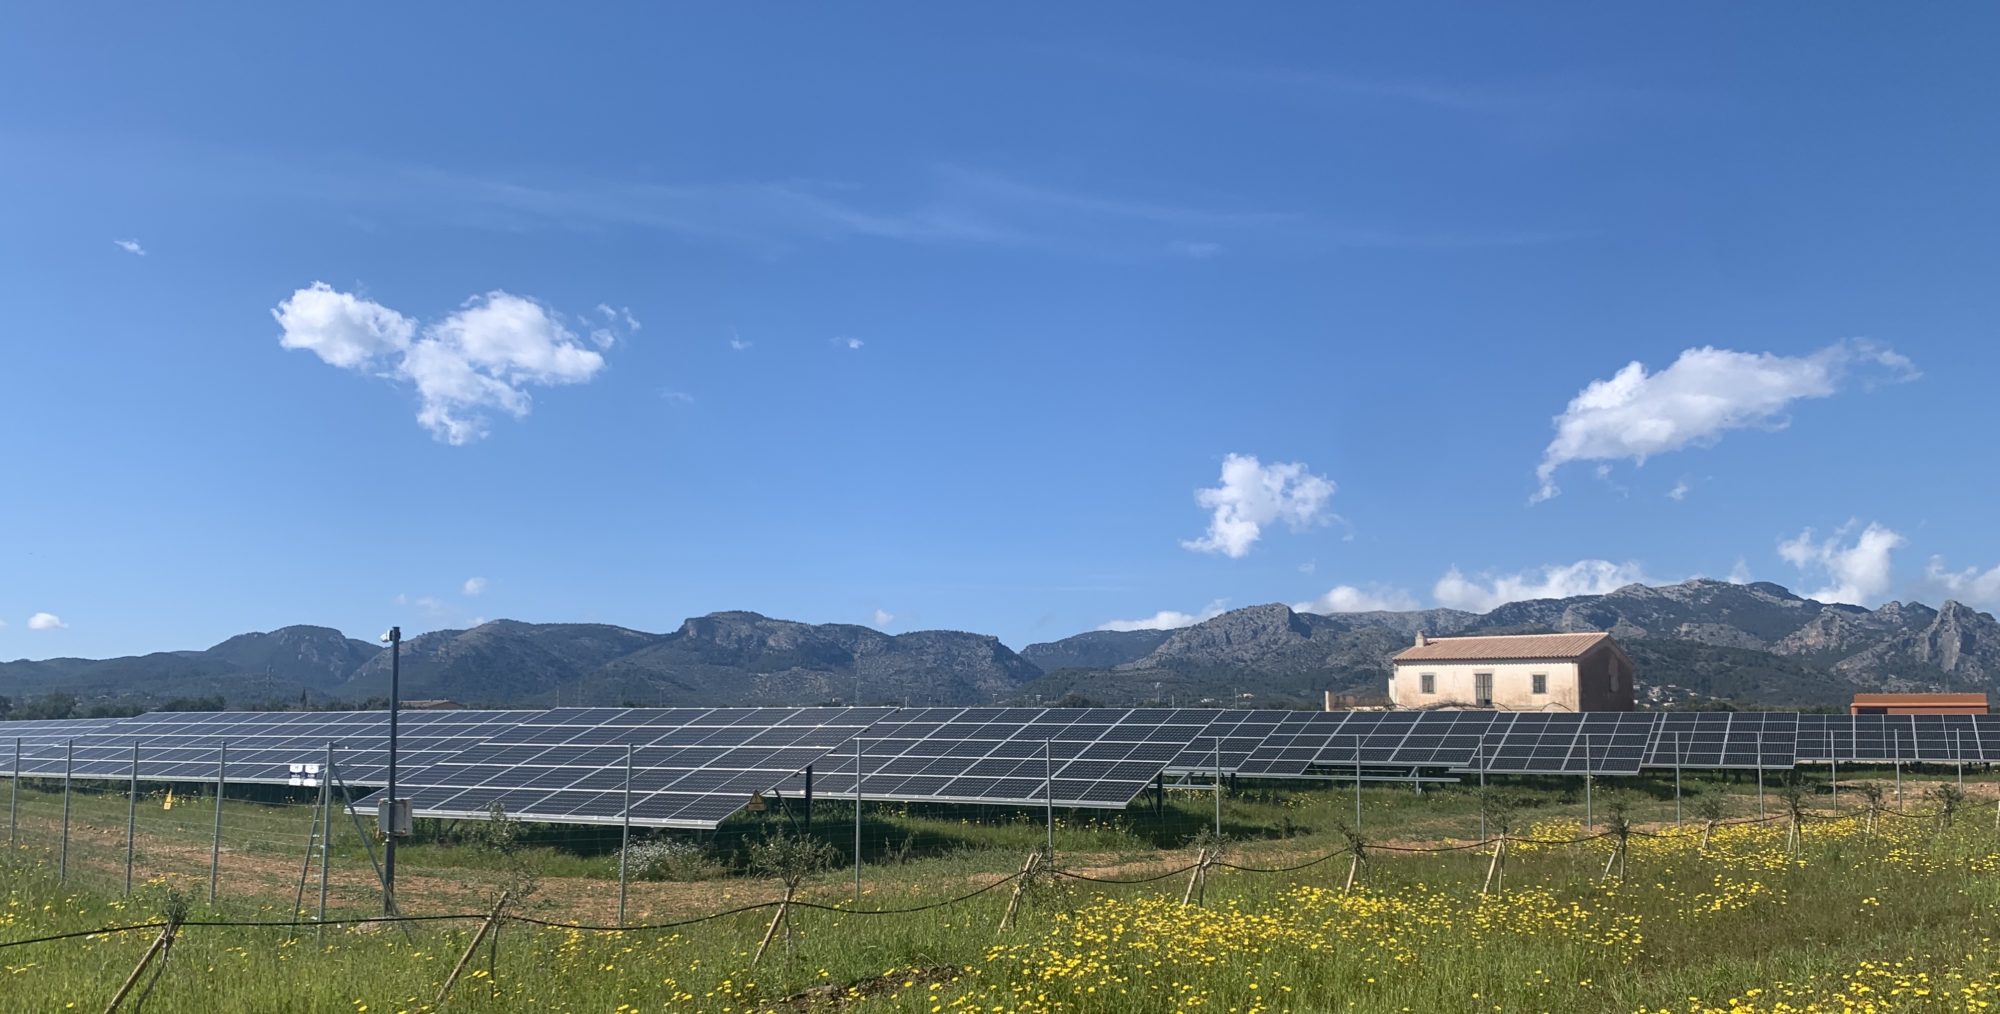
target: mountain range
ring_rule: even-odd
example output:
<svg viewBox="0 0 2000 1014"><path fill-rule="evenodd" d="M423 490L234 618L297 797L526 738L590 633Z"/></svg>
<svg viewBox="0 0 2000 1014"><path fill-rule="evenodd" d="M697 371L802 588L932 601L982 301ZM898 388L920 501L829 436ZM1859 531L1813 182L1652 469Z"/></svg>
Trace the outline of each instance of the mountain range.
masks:
<svg viewBox="0 0 2000 1014"><path fill-rule="evenodd" d="M1616 636L1635 660L1642 699L1661 706L1716 702L1794 707L1841 705L1856 690L1993 689L2000 680L2000 626L1991 615L1949 600L1938 608L1894 601L1874 610L1801 598L1777 584L1694 580L1667 586L1630 585L1605 594L1514 602L1481 614L1447 609L1319 615L1276 604L1248 606L1178 630L1092 631L1014 651L990 635L953 631L919 631L892 635L859 625L799 623L735 610L691 618L667 634L607 625L492 621L470 629L431 631L403 642L401 691L405 699L446 698L476 705L636 704L749 705L850 702L958 705L1088 699L1112 703L1162 702L1316 705L1325 691L1380 696L1391 656L1416 635L1605 630ZM0 694L18 700L60 692L88 702L151 706L176 698L221 696L233 706L354 702L387 696L391 662L384 647L314 625L235 636L207 649L97 660L70 658L0 662Z"/></svg>

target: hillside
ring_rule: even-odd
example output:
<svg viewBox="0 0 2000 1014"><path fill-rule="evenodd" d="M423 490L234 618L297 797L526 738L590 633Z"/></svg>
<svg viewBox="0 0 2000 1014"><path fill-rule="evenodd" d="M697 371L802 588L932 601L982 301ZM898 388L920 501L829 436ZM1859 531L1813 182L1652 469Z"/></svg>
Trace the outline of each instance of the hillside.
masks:
<svg viewBox="0 0 2000 1014"><path fill-rule="evenodd" d="M438 630L410 638L403 646L403 693L408 698L445 697L473 704L639 703L704 705L848 702L927 704L1028 703L1076 694L1108 702L1168 701L1316 705L1324 691L1379 695L1391 656L1419 630L1434 633L1608 630L1621 639L1637 663L1642 699L1810 706L1839 704L1856 690L1953 688L1995 690L2000 681L2000 622L1962 604L1890 603L1874 610L1803 599L1776 585L1697 580L1661 587L1633 585L1602 595L1509 603L1482 615L1446 609L1319 615L1274 604L1246 607L1179 630L1094 631L1013 651L990 635L952 631L882 632L856 625L798 623L735 610L691 618L667 634L599 624L534 624L501 619L467 630ZM176 698L221 695L234 705L365 700L387 694L390 661L382 648L324 627L296 626L236 636L209 648L100 660L65 658L0 663L0 695L18 700L65 692L86 703L155 704Z"/></svg>

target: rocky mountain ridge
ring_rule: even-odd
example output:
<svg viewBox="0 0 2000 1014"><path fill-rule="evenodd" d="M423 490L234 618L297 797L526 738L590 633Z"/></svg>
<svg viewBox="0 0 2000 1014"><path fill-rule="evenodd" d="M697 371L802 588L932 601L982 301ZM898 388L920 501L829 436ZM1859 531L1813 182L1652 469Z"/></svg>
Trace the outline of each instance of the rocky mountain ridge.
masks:
<svg viewBox="0 0 2000 1014"><path fill-rule="evenodd" d="M1635 658L1641 686L1672 687L1671 698L1791 706L1840 704L1855 690L1994 689L2000 684L2000 626L1991 615L1950 600L1938 607L1896 601L1873 610L1803 599L1780 586L1699 580L1666 586L1631 585L1606 594L1514 602L1482 614L1447 609L1320 615L1273 604L1245 607L1178 630L1094 631L1013 651L990 635L952 631L883 632L859 625L798 623L735 610L691 618L667 634L600 624L538 624L501 619L466 630L438 630L412 637L403 644L403 693L407 698L445 697L473 704L788 704L863 701L920 704L1027 703L1075 694L1107 702L1235 700L1246 703L1315 705L1324 690L1379 695L1391 656L1415 634L1609 630ZM0 663L0 697L70 694L84 701L157 703L176 697L221 695L234 705L365 700L387 694L389 658L381 647L323 627L296 626L236 636L207 649L98 660L64 658Z"/></svg>

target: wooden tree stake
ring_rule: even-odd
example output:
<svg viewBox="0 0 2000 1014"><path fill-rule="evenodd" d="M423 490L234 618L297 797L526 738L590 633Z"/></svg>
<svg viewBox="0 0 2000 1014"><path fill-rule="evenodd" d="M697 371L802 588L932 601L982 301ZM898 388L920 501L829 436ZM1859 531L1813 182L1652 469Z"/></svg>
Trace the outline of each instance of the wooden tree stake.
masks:
<svg viewBox="0 0 2000 1014"><path fill-rule="evenodd" d="M508 892L503 892L487 920L483 922L441 987L432 1005L442 1007L449 993L473 957L481 943L497 924L508 901Z"/></svg>

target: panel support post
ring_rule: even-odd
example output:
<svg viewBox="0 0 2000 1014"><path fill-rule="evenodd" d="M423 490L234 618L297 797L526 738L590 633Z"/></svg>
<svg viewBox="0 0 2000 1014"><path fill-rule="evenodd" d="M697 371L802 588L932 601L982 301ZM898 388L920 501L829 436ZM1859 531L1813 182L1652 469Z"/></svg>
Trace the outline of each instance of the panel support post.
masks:
<svg viewBox="0 0 2000 1014"><path fill-rule="evenodd" d="M1359 831L1362 825L1362 778L1361 753L1362 737L1357 734L1354 738L1354 785L1355 829Z"/></svg>
<svg viewBox="0 0 2000 1014"><path fill-rule="evenodd" d="M1899 814L1904 812L1904 800L1901 775L1902 771L1902 760L1899 735L1892 730L1892 742L1895 753L1895 762L1894 766L1896 779L1895 788L1897 805Z"/></svg>
<svg viewBox="0 0 2000 1014"><path fill-rule="evenodd" d="M59 882L66 881L67 860L71 815L73 757L73 740L66 740L65 745L65 761L63 783L63 812L59 853Z"/></svg>
<svg viewBox="0 0 2000 1014"><path fill-rule="evenodd" d="M807 765L804 770L804 799L803 830L807 833L811 832L814 792L814 773L812 765Z"/></svg>
<svg viewBox="0 0 2000 1014"><path fill-rule="evenodd" d="M1758 812L1760 821L1765 818L1764 777L1764 754L1762 748L1762 734L1761 729L1756 735L1757 751L1757 762L1756 771Z"/></svg>
<svg viewBox="0 0 2000 1014"><path fill-rule="evenodd" d="M1831 796L1831 808L1837 818L1839 814L1838 795L1838 758L1830 758L1831 774L1830 778Z"/></svg>
<svg viewBox="0 0 2000 1014"><path fill-rule="evenodd" d="M128 796L128 814L125 859L125 895L129 897L132 891L135 857L136 817L138 790L139 745L135 742L132 748L129 777Z"/></svg>
<svg viewBox="0 0 2000 1014"><path fill-rule="evenodd" d="M628 742L626 746L621 824L621 850L619 864L618 924L623 927L626 921L627 901L628 867L630 845L634 746Z"/></svg>
<svg viewBox="0 0 2000 1014"><path fill-rule="evenodd" d="M220 839L223 823L223 804L226 785L227 741L219 743L218 763L216 777L209 885L209 900L211 905L216 902L219 878L219 859Z"/></svg>

